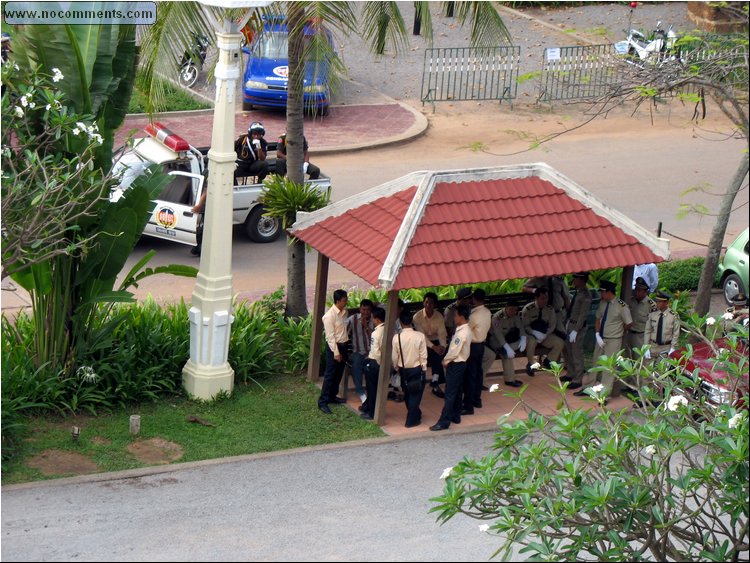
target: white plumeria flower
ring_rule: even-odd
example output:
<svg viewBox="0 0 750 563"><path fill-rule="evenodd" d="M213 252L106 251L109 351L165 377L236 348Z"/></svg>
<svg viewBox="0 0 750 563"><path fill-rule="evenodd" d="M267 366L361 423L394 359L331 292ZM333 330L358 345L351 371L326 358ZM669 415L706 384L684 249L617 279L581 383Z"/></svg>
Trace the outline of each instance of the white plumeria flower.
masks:
<svg viewBox="0 0 750 563"><path fill-rule="evenodd" d="M24 116L24 112L22 108L17 106L14 108L16 116L20 118Z"/></svg>
<svg viewBox="0 0 750 563"><path fill-rule="evenodd" d="M490 526L487 524L483 524L478 526L480 532L486 532L489 530Z"/></svg>
<svg viewBox="0 0 750 563"><path fill-rule="evenodd" d="M653 445L648 445L643 450L645 454L650 455L654 455L656 452L657 451L655 446Z"/></svg>
<svg viewBox="0 0 750 563"><path fill-rule="evenodd" d="M98 134L94 134L91 138L95 141L96 141L96 143L101 145L103 142L102 136Z"/></svg>
<svg viewBox="0 0 750 563"><path fill-rule="evenodd" d="M49 111L51 108L51 104L46 104L45 109L47 111Z"/></svg>
<svg viewBox="0 0 750 563"><path fill-rule="evenodd" d="M52 69L53 73L53 77L52 78L53 82L58 82L65 78L59 68L54 68Z"/></svg>
<svg viewBox="0 0 750 563"><path fill-rule="evenodd" d="M604 391L604 387L602 384L598 384L591 388L591 391L596 394L598 394Z"/></svg>
<svg viewBox="0 0 750 563"><path fill-rule="evenodd" d="M733 320L734 316L733 313L729 312L725 312L722 316L722 319L727 320Z"/></svg>
<svg viewBox="0 0 750 563"><path fill-rule="evenodd" d="M18 65L14 61L13 66L14 70L16 70L16 71L20 70Z"/></svg>
<svg viewBox="0 0 750 563"><path fill-rule="evenodd" d="M542 367L541 366L539 362L535 362L535 363L531 365L531 369L534 370L538 370Z"/></svg>
<svg viewBox="0 0 750 563"><path fill-rule="evenodd" d="M667 404L667 409L673 412L677 410L679 406L688 406L688 401L684 396L680 395L674 395L670 397L670 398Z"/></svg>
<svg viewBox="0 0 750 563"><path fill-rule="evenodd" d="M31 101L29 103L29 107L30 109L34 109L36 105L35 102Z"/></svg>
<svg viewBox="0 0 750 563"><path fill-rule="evenodd" d="M27 98L27 95L23 95L20 99L20 102L23 107L27 107L29 104L29 102Z"/></svg>
<svg viewBox="0 0 750 563"><path fill-rule="evenodd" d="M706 322L707 325L711 326L715 324L716 323L716 319L713 317L707 317L705 322Z"/></svg>
<svg viewBox="0 0 750 563"><path fill-rule="evenodd" d="M79 135L81 131L80 129L76 127L76 128L73 129L72 132L75 136L77 136Z"/></svg>
<svg viewBox="0 0 750 563"><path fill-rule="evenodd" d="M728 420L728 426L731 430L732 429L736 428L741 422L743 417L742 413L738 413Z"/></svg>
<svg viewBox="0 0 750 563"><path fill-rule="evenodd" d="M499 384L494 384L490 386L489 391L490 393L495 392L499 390Z"/></svg>
<svg viewBox="0 0 750 563"><path fill-rule="evenodd" d="M446 479L451 475L453 468L454 467L449 467L444 469L440 477L441 481Z"/></svg>

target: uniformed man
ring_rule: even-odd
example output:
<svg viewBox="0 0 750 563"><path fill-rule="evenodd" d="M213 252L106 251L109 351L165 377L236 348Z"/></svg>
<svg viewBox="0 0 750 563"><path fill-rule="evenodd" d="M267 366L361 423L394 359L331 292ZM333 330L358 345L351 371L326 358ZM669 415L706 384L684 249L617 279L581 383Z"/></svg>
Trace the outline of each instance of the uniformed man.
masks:
<svg viewBox="0 0 750 563"><path fill-rule="evenodd" d="M740 292L732 298L732 307L728 308L724 318L723 326L725 334L734 330L735 330L737 325L741 325L747 328L748 322L748 303L746 294Z"/></svg>
<svg viewBox="0 0 750 563"><path fill-rule="evenodd" d="M461 304L470 305L470 300L472 293L472 289L467 287L465 288L460 288L456 293L456 301L447 306L443 314L447 332L447 338L450 339L455 331L456 327L455 319L454 318L456 307Z"/></svg>
<svg viewBox="0 0 750 563"><path fill-rule="evenodd" d="M583 346L586 334L588 316L591 308L592 298L587 286L589 271L574 273L572 279L575 292L572 298L568 312L566 326L567 336L565 347L567 374L559 379L563 382L570 382L568 389L577 389L583 385L583 378L586 373L584 363L584 353Z"/></svg>
<svg viewBox="0 0 750 563"><path fill-rule="evenodd" d="M467 362L470 356L471 330L468 325L468 319L471 313L469 305L458 305L455 310L456 330L450 342L448 350L443 360L443 364L446 372L446 386L444 406L439 419L436 424L430 427L430 431L439 431L449 428L451 422L460 423L462 410L461 393Z"/></svg>
<svg viewBox="0 0 750 563"><path fill-rule="evenodd" d="M432 371L431 386L433 394L440 398L445 396L438 384L446 382L442 363L442 359L446 351L447 335L444 316L436 308L438 299L434 292L429 292L424 295L423 308L414 314L413 320L414 328L425 335L427 340L428 356L428 365Z"/></svg>
<svg viewBox="0 0 750 563"><path fill-rule="evenodd" d="M380 307L375 307L372 312L373 330L371 334L369 354L365 364L366 399L361 408L361 417L366 420L373 420L377 396L381 357L382 353L385 330L385 318L386 314L384 309Z"/></svg>
<svg viewBox="0 0 750 563"><path fill-rule="evenodd" d="M646 324L650 314L657 310L655 302L648 296L649 286L643 276L636 279L634 292L628 303L630 309L633 322L625 337L625 348L627 357L633 359L635 355L632 349L644 346L645 341L644 335Z"/></svg>
<svg viewBox="0 0 750 563"><path fill-rule="evenodd" d="M549 367L549 361L558 361L564 347L564 340L553 333L557 325L557 320L554 310L548 303L548 290L544 287L539 287L534 290L535 300L527 304L523 309L521 314L527 341L526 351L527 361L526 373L533 378L535 373L532 368L535 358L537 343L551 350L544 362L545 367Z"/></svg>
<svg viewBox="0 0 750 563"><path fill-rule="evenodd" d="M461 414L469 415L474 413L474 408L482 408L481 396L483 381L482 361L484 356L486 339L491 326L492 313L484 305L486 294L483 289L479 288L472 293L472 307L468 323L472 335L469 358L464 378L463 393L463 410Z"/></svg>
<svg viewBox="0 0 750 563"><path fill-rule="evenodd" d="M519 312L519 307L517 303L508 303L505 307L496 312L492 318L492 326L489 337L491 347L496 351L502 360L504 380L505 384L512 387L519 387L523 384L515 378L515 368L513 360L517 352L522 353L526 350L527 339L522 321Z"/></svg>
<svg viewBox="0 0 750 563"><path fill-rule="evenodd" d="M552 276L541 276L529 278L524 284L522 291L533 293L536 288L543 287L547 289L548 293L548 303L555 312L557 324L554 328L556 335L564 340L566 335L565 332L565 323L566 311L569 309L571 297L570 292L565 282L561 276L554 275Z"/></svg>
<svg viewBox="0 0 750 563"><path fill-rule="evenodd" d="M645 357L648 359L670 354L677 346L680 330L680 320L678 315L669 308L670 295L663 291L658 291L654 296L654 300L656 304L656 310L650 314L646 324L644 342L650 346L650 350L646 352Z"/></svg>
<svg viewBox="0 0 750 563"><path fill-rule="evenodd" d="M616 286L613 282L601 281L600 286L601 300L596 313L595 335L597 344L594 351L594 359L598 358L603 355L611 357L619 355L622 350L623 337L632 324L632 319L628 305L616 296ZM611 394L615 377L613 373L604 370L601 374L601 381L606 395ZM583 396L587 395L585 388L573 394L577 396Z"/></svg>
<svg viewBox="0 0 750 563"><path fill-rule="evenodd" d="M322 318L326 344L325 354L326 364L323 383L320 396L318 400L318 407L324 414L332 414L328 404L346 403L345 399L336 396L348 357L348 336L346 323L348 312L346 307L348 296L346 291L339 289L334 291L333 296L334 303Z"/></svg>
<svg viewBox="0 0 750 563"><path fill-rule="evenodd" d="M410 428L421 424L421 411L420 407L424 386L427 363L427 349L425 336L412 328L413 316L409 311L403 310L399 318L402 330L393 337L392 360L393 364L400 373L401 387L404 392L404 399L407 409L406 427ZM413 383L416 379L420 384Z"/></svg>

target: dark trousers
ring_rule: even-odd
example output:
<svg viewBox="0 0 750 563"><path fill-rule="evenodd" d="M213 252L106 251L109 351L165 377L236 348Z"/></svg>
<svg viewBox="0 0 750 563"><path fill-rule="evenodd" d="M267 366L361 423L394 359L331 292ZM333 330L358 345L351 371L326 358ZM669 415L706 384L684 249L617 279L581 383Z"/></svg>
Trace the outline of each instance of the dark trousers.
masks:
<svg viewBox="0 0 750 563"><path fill-rule="evenodd" d="M470 411L479 406L481 399L481 394L483 381L482 362L484 354L484 343L471 343L470 348L470 355L467 364L463 385L463 407Z"/></svg>
<svg viewBox="0 0 750 563"><path fill-rule="evenodd" d="M265 177L267 176L269 168L268 162L257 160L251 162L239 160L237 162L237 167L234 173L235 183L238 177L257 176L258 182L262 182Z"/></svg>
<svg viewBox="0 0 750 563"><path fill-rule="evenodd" d="M421 367L414 368L400 368L401 386L404 392L404 403L407 409L406 425L410 425L420 423L422 415L420 405L424 388L424 380L418 391L414 392L409 392L406 381L417 374L421 377L422 371Z"/></svg>
<svg viewBox="0 0 750 563"><path fill-rule="evenodd" d="M449 426L451 422L459 422L462 408L461 393L466 367L466 362L452 362L448 365L445 377L446 383L444 405L438 424Z"/></svg>
<svg viewBox="0 0 750 563"><path fill-rule="evenodd" d="M432 371L433 377L436 375L438 376L437 383L445 383L445 377L444 370L442 364L442 358L444 358L432 349L428 347L428 357L427 362ZM431 342L436 345L439 345L439 341L435 340Z"/></svg>
<svg viewBox="0 0 750 563"><path fill-rule="evenodd" d="M379 373L380 367L378 362L368 358L365 363L365 367L364 371L365 375L366 391L367 398L363 406L363 412L367 413L369 416L374 417L377 396L379 377Z"/></svg>
<svg viewBox="0 0 750 563"><path fill-rule="evenodd" d="M287 163L286 159L277 159L275 165L275 173L281 176L285 176L287 173ZM320 169L316 166L311 163L308 163L308 168L307 173L310 179L318 179L320 175Z"/></svg>
<svg viewBox="0 0 750 563"><path fill-rule="evenodd" d="M338 349L341 356L341 361L335 361L334 355L329 346L326 346L326 364L323 383L320 396L318 402L319 407L333 402L337 394L343 374L347 359L347 343L338 343Z"/></svg>

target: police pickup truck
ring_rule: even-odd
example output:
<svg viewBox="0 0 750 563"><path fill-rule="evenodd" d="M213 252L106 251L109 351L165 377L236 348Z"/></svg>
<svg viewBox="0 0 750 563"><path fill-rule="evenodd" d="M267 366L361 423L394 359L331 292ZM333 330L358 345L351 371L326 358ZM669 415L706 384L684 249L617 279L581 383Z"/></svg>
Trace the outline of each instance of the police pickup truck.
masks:
<svg viewBox="0 0 750 563"><path fill-rule="evenodd" d="M156 122L144 128L147 137L134 139L131 144L119 150L114 157L113 174L120 177L120 184L110 192L110 201L118 201L137 176L143 173L147 167L159 163L172 178L155 201L155 206L144 231L144 235L194 246L200 215L191 212L206 186L208 160L206 156L208 148L197 149L160 123ZM233 224L242 224L247 235L253 242L264 243L275 241L283 230L278 219L263 216L264 208L258 200L264 184L250 183L234 185L233 208ZM330 191L330 178L321 175L319 179L305 181L323 191ZM269 170L273 174L276 159L269 159ZM269 152L276 149L275 143L269 143Z"/></svg>

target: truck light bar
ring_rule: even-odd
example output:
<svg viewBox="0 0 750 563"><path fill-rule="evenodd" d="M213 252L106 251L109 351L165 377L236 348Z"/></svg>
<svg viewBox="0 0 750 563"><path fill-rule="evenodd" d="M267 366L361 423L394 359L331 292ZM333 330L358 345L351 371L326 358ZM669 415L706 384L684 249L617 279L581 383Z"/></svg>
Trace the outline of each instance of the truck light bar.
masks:
<svg viewBox="0 0 750 563"><path fill-rule="evenodd" d="M145 128L145 132L166 147L176 152L181 153L188 151L190 147L189 143L162 124L158 122L148 124Z"/></svg>

